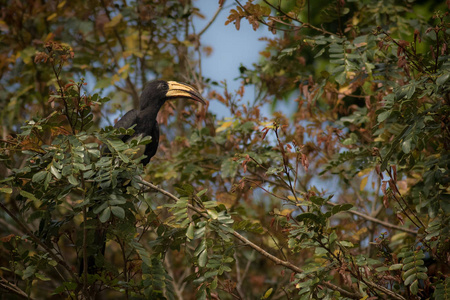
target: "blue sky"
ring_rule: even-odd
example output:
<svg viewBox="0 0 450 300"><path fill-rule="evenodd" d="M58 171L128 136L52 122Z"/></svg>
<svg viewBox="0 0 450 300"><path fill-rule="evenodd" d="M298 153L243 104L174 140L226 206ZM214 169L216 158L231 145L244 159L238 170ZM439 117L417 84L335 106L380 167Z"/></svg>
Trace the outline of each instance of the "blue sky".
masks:
<svg viewBox="0 0 450 300"><path fill-rule="evenodd" d="M239 81L233 80L239 76L239 66L242 64L248 67L259 60L259 52L264 49L265 42L259 40L259 38L271 35L265 28L260 28L255 32L246 20L242 20L239 32L235 29L234 23L224 26L230 11L235 5L234 1L228 0L215 21L207 31L202 35L201 40L202 46L210 46L214 49L211 55L202 57L202 68L203 76L208 77L215 81L226 80L231 93L239 87ZM197 32L203 29L213 16L218 7L219 0L198 0L193 3L205 17L205 19L195 18L194 23ZM209 109L219 117L223 116L224 109L218 101L211 101ZM254 94L252 89L246 89L245 97L249 100L253 100Z"/></svg>

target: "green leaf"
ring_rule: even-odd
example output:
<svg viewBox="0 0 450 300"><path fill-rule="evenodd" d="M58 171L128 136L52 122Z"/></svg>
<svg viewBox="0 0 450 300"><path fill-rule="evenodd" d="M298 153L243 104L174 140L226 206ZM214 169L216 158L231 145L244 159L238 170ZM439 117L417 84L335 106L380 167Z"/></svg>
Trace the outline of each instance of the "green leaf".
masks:
<svg viewBox="0 0 450 300"><path fill-rule="evenodd" d="M341 206L340 212L341 211L346 211L350 210L353 206L352 204L347 203L342 205Z"/></svg>
<svg viewBox="0 0 450 300"><path fill-rule="evenodd" d="M201 252L203 252L206 248L206 244L204 239L198 246L196 250L194 252L194 256L199 256ZM203 228L204 230L204 227Z"/></svg>
<svg viewBox="0 0 450 300"><path fill-rule="evenodd" d="M208 215L213 219L216 220L218 217L218 213L214 210L207 210Z"/></svg>
<svg viewBox="0 0 450 300"><path fill-rule="evenodd" d="M424 265L424 261L422 260L416 260L414 261L404 265L403 268L403 270L409 270L414 267Z"/></svg>
<svg viewBox="0 0 450 300"><path fill-rule="evenodd" d="M68 176L68 179L69 183L76 186L79 185L79 182L73 174L72 174Z"/></svg>
<svg viewBox="0 0 450 300"><path fill-rule="evenodd" d="M271 295L273 291L273 288L269 288L264 294L262 298L263 299L268 299Z"/></svg>
<svg viewBox="0 0 450 300"><path fill-rule="evenodd" d="M57 262L53 260L49 260L48 263L50 266L56 267L58 264Z"/></svg>
<svg viewBox="0 0 450 300"><path fill-rule="evenodd" d="M412 143L411 139L409 139L407 140L402 143L402 151L406 154L410 153L411 149L411 141Z"/></svg>
<svg viewBox="0 0 450 300"><path fill-rule="evenodd" d="M8 187L2 187L4 188L0 188L0 192L2 192L7 194L11 194L12 192L12 188Z"/></svg>
<svg viewBox="0 0 450 300"><path fill-rule="evenodd" d="M211 282L210 287L213 291L214 290L217 288L218 283L218 279L216 276L212 282Z"/></svg>
<svg viewBox="0 0 450 300"><path fill-rule="evenodd" d="M51 173L56 177L54 178L61 179L62 176L61 175L59 171L52 165L50 168Z"/></svg>
<svg viewBox="0 0 450 300"><path fill-rule="evenodd" d="M333 215L343 211L346 211L352 208L354 206L351 204L345 204L341 205L335 205L332 209L332 213Z"/></svg>
<svg viewBox="0 0 450 300"><path fill-rule="evenodd" d="M415 295L417 295L418 291L418 283L419 283L417 279L411 284L410 289L411 293Z"/></svg>
<svg viewBox="0 0 450 300"><path fill-rule="evenodd" d="M112 206L110 207L112 214L121 219L124 219L125 217L125 212L123 208L118 206Z"/></svg>
<svg viewBox="0 0 450 300"><path fill-rule="evenodd" d="M206 279L209 278L216 276L219 274L218 270L211 270L213 271L209 271L204 274L204 276ZM220 266L220 263L215 265L214 265L210 263L208 263L208 267L211 268L216 268L219 264Z"/></svg>
<svg viewBox="0 0 450 300"><path fill-rule="evenodd" d="M269 168L266 172L265 174L268 175L275 175L282 172L283 170L283 168L281 167L269 167Z"/></svg>
<svg viewBox="0 0 450 300"><path fill-rule="evenodd" d="M147 250L139 243L137 241L133 241L129 244L135 248L142 260L144 264L148 266L152 266L151 257Z"/></svg>
<svg viewBox="0 0 450 300"><path fill-rule="evenodd" d="M205 189L201 190L201 191L197 193L197 197L200 197L207 192L207 189Z"/></svg>
<svg viewBox="0 0 450 300"><path fill-rule="evenodd" d="M195 226L193 222L191 222L188 227L187 231L186 232L186 237L192 240L194 239L194 232Z"/></svg>
<svg viewBox="0 0 450 300"><path fill-rule="evenodd" d="M429 277L428 276L426 273L420 272L421 273L417 273L417 278L421 280L425 280Z"/></svg>
<svg viewBox="0 0 450 300"><path fill-rule="evenodd" d="M311 196L309 200L315 204L320 206L324 204L325 201L326 203L326 199L323 198L318 196Z"/></svg>
<svg viewBox="0 0 450 300"><path fill-rule="evenodd" d="M390 271L398 270L402 269L403 265L404 264L393 264L395 265L391 265L389 268Z"/></svg>
<svg viewBox="0 0 450 300"><path fill-rule="evenodd" d="M202 251L198 257L198 263L200 267L205 267L207 262L207 260L208 254L207 256L207 251L206 249Z"/></svg>
<svg viewBox="0 0 450 300"><path fill-rule="evenodd" d="M101 214L99 218L99 220L103 223L107 222L109 219L111 214L111 210L109 207L105 209Z"/></svg>
<svg viewBox="0 0 450 300"><path fill-rule="evenodd" d="M43 281L47 281L51 280L50 278L45 276L45 275L39 273L35 273L35 277L38 279Z"/></svg>
<svg viewBox="0 0 450 300"><path fill-rule="evenodd" d="M203 206L208 209L211 209L217 207L218 203L215 201L205 201L207 202L203 202Z"/></svg>
<svg viewBox="0 0 450 300"><path fill-rule="evenodd" d="M95 213L93 214L97 214L99 213L105 209L109 206L109 203L107 202L103 202L101 205L95 208L94 208L93 212Z"/></svg>
<svg viewBox="0 0 450 300"><path fill-rule="evenodd" d="M231 178L235 177L236 174L238 169L239 164L237 161L233 161L230 157L229 159L223 161L221 167L221 176L224 178Z"/></svg>
<svg viewBox="0 0 450 300"><path fill-rule="evenodd" d="M299 215L295 218L298 222L307 221L305 220L310 220L314 222L315 223L320 224L320 218L316 215L312 213L303 213Z"/></svg>
<svg viewBox="0 0 450 300"><path fill-rule="evenodd" d="M381 123L387 119L391 113L391 112L392 111L388 110L386 111L385 111L381 113L377 116L377 120L380 124Z"/></svg>
<svg viewBox="0 0 450 300"><path fill-rule="evenodd" d="M39 201L39 199L38 199L32 194L23 190L20 191L20 195L22 195L24 197L34 201Z"/></svg>
<svg viewBox="0 0 450 300"><path fill-rule="evenodd" d="M413 274L409 276L405 279L404 283L406 286L410 285L413 281L417 279L417 278L416 274Z"/></svg>
<svg viewBox="0 0 450 300"><path fill-rule="evenodd" d="M346 241L340 241L339 243L343 246L349 248L355 247L354 246L354 244L350 242Z"/></svg>
<svg viewBox="0 0 450 300"><path fill-rule="evenodd" d="M337 82L341 85L345 84L346 80L346 72L344 71L335 76L336 83Z"/></svg>
<svg viewBox="0 0 450 300"><path fill-rule="evenodd" d="M333 215L339 212L340 210L341 205L337 205L333 207L331 212L332 212Z"/></svg>
<svg viewBox="0 0 450 300"><path fill-rule="evenodd" d="M32 182L36 182L37 183L42 182L45 178L48 172L46 171L40 171L36 173L35 173L32 178Z"/></svg>
<svg viewBox="0 0 450 300"><path fill-rule="evenodd" d="M313 57L316 58L322 56L325 51L325 48L323 48Z"/></svg>
<svg viewBox="0 0 450 300"><path fill-rule="evenodd" d="M34 275L36 271L37 267L38 266L32 265L30 266L29 266L24 270L22 278L25 279L26 279Z"/></svg>
<svg viewBox="0 0 450 300"><path fill-rule="evenodd" d="M443 85L449 78L450 77L450 73L446 73L444 74L437 78L439 79L436 80L436 84L441 85Z"/></svg>

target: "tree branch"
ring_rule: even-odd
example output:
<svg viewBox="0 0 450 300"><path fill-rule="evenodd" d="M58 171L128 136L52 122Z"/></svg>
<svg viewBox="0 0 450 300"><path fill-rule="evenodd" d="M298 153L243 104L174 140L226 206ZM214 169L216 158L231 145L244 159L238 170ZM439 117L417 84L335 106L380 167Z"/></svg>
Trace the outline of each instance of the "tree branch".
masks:
<svg viewBox="0 0 450 300"><path fill-rule="evenodd" d="M415 230L411 229L400 226L383 221L369 215L360 212L355 210L348 210L347 213L355 215L360 217L368 221L379 224L387 228L393 229L401 231L406 232L413 235L417 235L419 233ZM261 181L267 182L274 185L280 186L284 188L289 187L286 182L283 181L283 185L269 179L264 178L259 174L255 172L251 172L253 175L258 176ZM332 206L338 205L343 203L334 203L330 201L325 202ZM261 187L258 183L257 185L254 180L249 180L247 177L246 180L247 182L254 183L256 186ZM282 196L273 195L274 196L281 199L281 197ZM301 193L299 190L295 190L296 193ZM291 201L286 199L281 200ZM273 194L269 192L268 193L272 195Z"/></svg>
<svg viewBox="0 0 450 300"><path fill-rule="evenodd" d="M355 215L356 215L368 221L382 225L385 227L409 233L413 235L417 235L418 233L417 231L407 228L386 222L370 216L359 212L354 210L349 210L345 212ZM339 204L328 201L327 204L334 206L339 205Z"/></svg>
<svg viewBox="0 0 450 300"><path fill-rule="evenodd" d="M197 35L199 37L210 27L215 20L222 9L223 7L223 5L219 6L214 15L210 21L208 23Z"/></svg>
<svg viewBox="0 0 450 300"><path fill-rule="evenodd" d="M0 287L14 294L19 296L19 297L31 300L34 298L28 296L26 293L14 284L3 278L0 278Z"/></svg>
<svg viewBox="0 0 450 300"><path fill-rule="evenodd" d="M51 249L32 233L30 229L10 211L4 204L0 202L0 207L6 212L33 241L40 246L60 265L68 272L73 280L79 284L80 283L78 278L72 270L70 266L66 263L66 261L58 257Z"/></svg>
<svg viewBox="0 0 450 300"><path fill-rule="evenodd" d="M272 261L277 265L281 265L297 273L303 273L302 269L287 261L282 260L275 256L269 253L262 248L252 242L237 232L233 230L232 234L244 244L250 247L258 252L265 257ZM361 299L363 296L359 293L352 293L341 288L331 283L327 282L322 282L321 284L332 290L338 291L343 295L350 298L355 299ZM149 187L174 200L175 201L179 201L179 198L175 196L169 192L151 183L141 180L142 184ZM196 212L196 213L204 218L208 218L208 216L198 208L188 204L188 208ZM391 294L398 295L394 293L388 290ZM404 299L402 298L395 298L398 299Z"/></svg>
<svg viewBox="0 0 450 300"><path fill-rule="evenodd" d="M232 234L244 244L250 247L258 252L262 255L278 265L281 265L297 273L303 273L303 270L295 265L288 261L283 260L269 253L265 250L252 242L237 232L233 230ZM405 298L398 294L386 288L364 278L363 282L367 285L384 293L394 299L402 300L406 300ZM360 299L364 296L359 293L353 293L343 289L329 282L322 282L321 284L332 290L338 291L340 293L344 296L354 299ZM141 180L141 183L146 186L163 194L176 201L180 201L178 197L175 196L169 192L147 181ZM206 213L205 213L198 208L188 203L188 208L194 211L199 215L204 218L208 219L209 218ZM309 278L314 275L308 275Z"/></svg>

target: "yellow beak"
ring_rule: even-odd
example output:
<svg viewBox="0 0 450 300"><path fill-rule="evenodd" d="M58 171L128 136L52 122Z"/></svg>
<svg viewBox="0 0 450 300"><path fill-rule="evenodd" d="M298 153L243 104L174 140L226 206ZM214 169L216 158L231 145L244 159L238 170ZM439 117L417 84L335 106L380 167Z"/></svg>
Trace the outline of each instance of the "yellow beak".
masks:
<svg viewBox="0 0 450 300"><path fill-rule="evenodd" d="M199 92L196 89L189 85L184 83L180 83L175 81L168 81L169 89L165 96L168 98L189 98L196 101L203 103L201 104L206 104L205 100L203 98Z"/></svg>

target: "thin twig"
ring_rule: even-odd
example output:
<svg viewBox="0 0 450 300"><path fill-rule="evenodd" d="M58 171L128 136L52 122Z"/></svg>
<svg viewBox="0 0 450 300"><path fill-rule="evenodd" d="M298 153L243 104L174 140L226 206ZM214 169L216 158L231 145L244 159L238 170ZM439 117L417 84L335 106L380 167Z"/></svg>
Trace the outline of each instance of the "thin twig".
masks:
<svg viewBox="0 0 450 300"><path fill-rule="evenodd" d="M349 210L345 212L359 216L368 221L382 225L388 228L394 229L412 234L413 235L417 235L418 233L417 231L407 228L402 227L397 225L386 222L370 216L359 212L354 210ZM339 204L328 201L327 204L334 206L339 205Z"/></svg>
<svg viewBox="0 0 450 300"><path fill-rule="evenodd" d="M273 193L263 187L258 183L247 178L244 178L245 181L249 182L254 184L267 193L273 196L274 197L284 201L291 201L286 197L280 196Z"/></svg>
<svg viewBox="0 0 450 300"><path fill-rule="evenodd" d="M80 283L77 276L76 275L72 270L70 266L66 263L66 261L58 257L51 249L32 233L30 229L9 210L4 204L0 202L0 207L6 212L33 241L44 249L52 258L54 260L66 270L70 275L75 282L79 284Z"/></svg>
<svg viewBox="0 0 450 300"><path fill-rule="evenodd" d="M32 300L33 298L29 296L22 290L14 284L3 278L0 278L0 287L14 294L26 299Z"/></svg>
<svg viewBox="0 0 450 300"><path fill-rule="evenodd" d="M253 259L255 251L256 250L253 250L250 256L250 257L247 262L246 266L242 275L240 275L240 280L238 280L237 284L236 289L239 290L241 289L244 278L246 277ZM236 260L237 262L237 259Z"/></svg>
<svg viewBox="0 0 450 300"><path fill-rule="evenodd" d="M308 14L308 23L304 22L301 22L299 19L291 17L291 16L287 14L283 11L281 9L277 8L271 4L271 3L266 0L263 1L287 18L300 23L303 25L297 26L296 25L295 31L300 29L304 27L308 27L322 33L331 35L335 35L334 33L330 32L312 25L309 21L309 11ZM278 23L283 23L281 20L277 19L276 19ZM308 3L308 11L309 9L309 1ZM274 20L275 22L275 19L271 19Z"/></svg>
<svg viewBox="0 0 450 300"><path fill-rule="evenodd" d="M182 289L180 288L175 276L174 272L173 272L171 263L171 259L169 259L167 253L164 258L164 262L166 265L166 269L169 275L170 276L171 276L173 280L172 281L174 289L178 299L181 300L183 300L182 291Z"/></svg>
<svg viewBox="0 0 450 300"><path fill-rule="evenodd" d="M223 7L224 6L219 6L214 15L210 21L208 23L197 35L199 38L203 33L207 32L206 31L213 23L222 9Z"/></svg>
<svg viewBox="0 0 450 300"><path fill-rule="evenodd" d="M252 242L234 230L231 234L241 241L243 244L248 246L255 250L265 257L274 262L275 264L284 266L289 269L297 273L303 273L303 270L295 265L287 261L285 261L269 253L262 248ZM321 284L332 290L338 291L343 295L350 298L355 299L359 299L363 296L359 293L352 293L337 286L329 282L322 282ZM176 201L180 201L178 198L169 192L149 182L142 180L141 181L142 184L149 187L154 190L156 190L162 194L167 196L172 199ZM194 211L199 215L204 218L208 218L207 214L203 212L197 208L188 203L188 208ZM386 290L396 299L404 300L404 298L400 296L400 298L396 297L398 295L384 288ZM373 285L377 285L373 283Z"/></svg>
<svg viewBox="0 0 450 300"><path fill-rule="evenodd" d="M386 227L387 228L389 228L409 233L413 235L417 235L419 233L415 230L406 228L384 221L378 219L374 217L360 212L355 210L348 210L347 213L351 214L356 215L368 221L382 225ZM268 183L279 186L284 187L289 187L286 182L283 182L284 185L282 185L269 179L261 178L261 177L263 177L256 173L252 172L253 175L260 176L261 181L262 180L263 180ZM346 204L344 203L336 203L329 201L325 202L329 205L334 206L342 204ZM246 181L255 183L254 181L248 180L246 177ZM297 193L301 193L300 191L296 190L295 192ZM277 198L281 198L278 195ZM287 199L283 199L281 200L285 200ZM379 211L378 209L377 212Z"/></svg>

